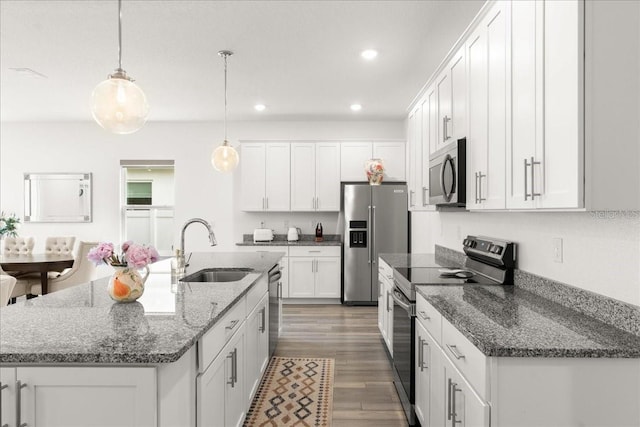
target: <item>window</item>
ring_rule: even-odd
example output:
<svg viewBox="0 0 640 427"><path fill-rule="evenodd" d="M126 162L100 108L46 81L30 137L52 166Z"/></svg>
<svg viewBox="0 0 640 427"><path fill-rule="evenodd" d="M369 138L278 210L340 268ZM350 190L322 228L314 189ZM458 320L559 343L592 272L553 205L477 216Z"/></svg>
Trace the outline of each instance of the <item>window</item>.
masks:
<svg viewBox="0 0 640 427"><path fill-rule="evenodd" d="M127 198L126 205L152 205L152 181L128 181L127 184Z"/></svg>

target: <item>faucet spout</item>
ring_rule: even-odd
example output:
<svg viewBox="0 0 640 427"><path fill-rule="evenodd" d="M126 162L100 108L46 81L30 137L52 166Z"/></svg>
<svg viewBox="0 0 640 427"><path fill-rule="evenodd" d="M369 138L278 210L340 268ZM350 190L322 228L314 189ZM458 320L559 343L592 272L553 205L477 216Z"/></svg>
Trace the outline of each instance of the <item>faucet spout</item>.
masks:
<svg viewBox="0 0 640 427"><path fill-rule="evenodd" d="M207 228L209 236L208 235L211 246L217 246L217 241L211 225L210 223L203 219L199 218L193 218L186 221L182 228L181 234L180 247L180 253L183 258L185 255L185 249L184 251L185 243L185 232L189 225L196 223L201 223Z"/></svg>

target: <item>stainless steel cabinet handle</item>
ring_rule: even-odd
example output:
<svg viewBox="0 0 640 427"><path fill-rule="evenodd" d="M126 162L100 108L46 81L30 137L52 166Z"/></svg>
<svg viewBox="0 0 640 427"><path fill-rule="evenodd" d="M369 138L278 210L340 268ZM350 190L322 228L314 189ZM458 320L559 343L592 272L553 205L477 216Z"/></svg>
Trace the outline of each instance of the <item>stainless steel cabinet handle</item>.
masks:
<svg viewBox="0 0 640 427"><path fill-rule="evenodd" d="M414 206L414 192L415 191L411 190L409 192L409 206L412 207Z"/></svg>
<svg viewBox="0 0 640 427"><path fill-rule="evenodd" d="M423 341L421 337L419 335L418 337L418 350L417 363L417 367L421 368L422 364L423 356L423 350L422 343Z"/></svg>
<svg viewBox="0 0 640 427"><path fill-rule="evenodd" d="M476 172L474 173L475 179L475 187L474 185L475 193L475 203L478 204L478 192L479 194L478 187L478 172Z"/></svg>
<svg viewBox="0 0 640 427"><path fill-rule="evenodd" d="M263 196L262 201L262 208L264 211L265 207L265 199Z"/></svg>
<svg viewBox="0 0 640 427"><path fill-rule="evenodd" d="M28 423L21 423L21 389L27 386L27 383L22 383L19 379L16 383L16 394L15 399L16 409L15 407L16 413L16 427L26 427Z"/></svg>
<svg viewBox="0 0 640 427"><path fill-rule="evenodd" d="M462 420L458 420L456 419L457 415L456 408L456 392L458 392L462 390L458 388L457 387L457 383L452 382L451 389L451 398L452 402L451 404L452 408L451 421L452 421L451 426L454 427L458 423L462 423Z"/></svg>
<svg viewBox="0 0 640 427"><path fill-rule="evenodd" d="M277 298L280 299L282 298L282 282L278 282L277 285Z"/></svg>
<svg viewBox="0 0 640 427"><path fill-rule="evenodd" d="M391 311L390 310L390 306L389 301L390 301L391 291L387 291L386 306L387 312Z"/></svg>
<svg viewBox="0 0 640 427"><path fill-rule="evenodd" d="M225 327L225 329L230 330L234 329L235 327L239 322L239 320L232 320L229 325Z"/></svg>
<svg viewBox="0 0 640 427"><path fill-rule="evenodd" d="M261 321L260 332L263 333L266 331L266 307L263 307L261 311Z"/></svg>
<svg viewBox="0 0 640 427"><path fill-rule="evenodd" d="M238 365L237 356L237 348L234 348L233 353L233 360L232 371L234 386L236 382L237 384L238 378L237 369Z"/></svg>
<svg viewBox="0 0 640 427"><path fill-rule="evenodd" d="M450 420L452 419L452 387L453 383L451 379L452 378L448 378L447 391L447 412L448 414L447 419Z"/></svg>
<svg viewBox="0 0 640 427"><path fill-rule="evenodd" d="M382 290L384 285L382 281L379 280L378 283L379 287L379 291L378 296L381 297L382 295Z"/></svg>
<svg viewBox="0 0 640 427"><path fill-rule="evenodd" d="M531 157L531 199L534 200L536 196L541 196L541 193L536 193L535 190L535 175L534 173L535 169L535 165L539 165L542 163L534 161L534 157Z"/></svg>
<svg viewBox="0 0 640 427"><path fill-rule="evenodd" d="M430 318L426 313L425 311L420 311L419 313L421 317L425 320L430 320Z"/></svg>
<svg viewBox="0 0 640 427"><path fill-rule="evenodd" d="M428 348L428 344L427 341L423 339L420 345L421 354L420 357L420 363L419 365L421 372L425 370L423 369L428 369L428 367L425 362L424 359L424 346L427 346Z"/></svg>
<svg viewBox="0 0 640 427"><path fill-rule="evenodd" d="M428 188L426 187L422 187L422 205L423 207L428 205L427 200L427 192Z"/></svg>
<svg viewBox="0 0 640 427"><path fill-rule="evenodd" d="M321 250L309 250L308 253L321 253Z"/></svg>
<svg viewBox="0 0 640 427"><path fill-rule="evenodd" d="M486 200L486 198L483 198L482 195L482 178L486 178L487 175L485 174L483 175L481 171L479 172L478 173L478 202L480 203Z"/></svg>
<svg viewBox="0 0 640 427"><path fill-rule="evenodd" d="M527 172L527 168L529 165L527 160L525 157L524 162L524 200L527 201L529 196L527 188L527 181L528 177Z"/></svg>
<svg viewBox="0 0 640 427"><path fill-rule="evenodd" d="M228 385L231 385L231 387L234 387L233 369L234 359L234 351L232 351L228 353L227 358L231 360L231 373L229 378L227 382Z"/></svg>
<svg viewBox="0 0 640 427"><path fill-rule="evenodd" d="M387 275L387 277L386 275L387 279L391 280L395 279L393 277L393 275Z"/></svg>
<svg viewBox="0 0 640 427"><path fill-rule="evenodd" d="M2 384L0 381L0 392L6 388L8 388L8 385L6 384ZM2 427L9 427L9 424L3 424Z"/></svg>
<svg viewBox="0 0 640 427"><path fill-rule="evenodd" d="M466 358L465 357L465 356L459 352L456 345L452 345L446 344L446 346L453 355L457 360Z"/></svg>

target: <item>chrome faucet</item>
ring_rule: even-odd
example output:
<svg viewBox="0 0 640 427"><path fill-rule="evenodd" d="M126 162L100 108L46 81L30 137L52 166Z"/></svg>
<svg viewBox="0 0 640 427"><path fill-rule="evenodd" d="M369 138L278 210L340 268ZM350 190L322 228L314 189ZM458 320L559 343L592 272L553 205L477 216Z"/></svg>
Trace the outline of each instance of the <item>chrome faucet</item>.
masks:
<svg viewBox="0 0 640 427"><path fill-rule="evenodd" d="M212 246L217 246L217 241L211 225L210 223L203 219L199 218L193 218L186 221L182 228L181 234L180 249L180 255L184 261L185 253L184 249L185 245L185 232L187 228L190 224L196 223L200 223L204 225L207 229L209 234L209 240ZM189 264L184 263L182 264L186 267Z"/></svg>

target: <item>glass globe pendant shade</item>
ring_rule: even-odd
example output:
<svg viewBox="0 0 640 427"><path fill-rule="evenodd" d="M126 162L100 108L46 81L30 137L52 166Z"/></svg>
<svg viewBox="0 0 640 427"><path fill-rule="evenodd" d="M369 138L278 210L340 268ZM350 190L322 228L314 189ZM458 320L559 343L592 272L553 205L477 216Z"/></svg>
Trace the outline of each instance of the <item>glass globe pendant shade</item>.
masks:
<svg viewBox="0 0 640 427"><path fill-rule="evenodd" d="M227 143L229 142L225 140L224 143L215 149L212 154L212 164L215 169L220 172L228 172L234 170L237 166L239 162L239 157L237 151Z"/></svg>
<svg viewBox="0 0 640 427"><path fill-rule="evenodd" d="M145 125L149 111L149 107L145 94L137 85L127 78L111 76L108 79L97 85L92 94L92 114L97 123L106 130L118 134L129 134L137 131Z"/></svg>

